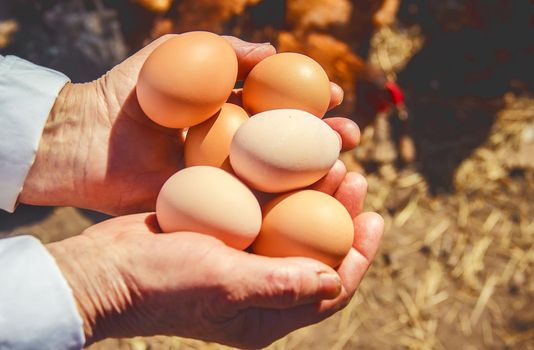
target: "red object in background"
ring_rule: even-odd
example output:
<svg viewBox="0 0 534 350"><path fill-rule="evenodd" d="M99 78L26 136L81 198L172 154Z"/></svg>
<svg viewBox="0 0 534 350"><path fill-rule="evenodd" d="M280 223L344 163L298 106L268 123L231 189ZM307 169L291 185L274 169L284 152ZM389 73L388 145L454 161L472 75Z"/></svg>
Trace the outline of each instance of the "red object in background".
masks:
<svg viewBox="0 0 534 350"><path fill-rule="evenodd" d="M369 104L375 107L378 112L386 112L393 107L397 109L404 109L405 103L404 94L401 89L396 83L391 81L386 81L381 90L372 89L366 93L366 99Z"/></svg>
<svg viewBox="0 0 534 350"><path fill-rule="evenodd" d="M389 81L387 82L386 82L384 87L389 93L391 98L391 102L395 107L404 106L405 102L404 95L402 91L398 85L395 82Z"/></svg>

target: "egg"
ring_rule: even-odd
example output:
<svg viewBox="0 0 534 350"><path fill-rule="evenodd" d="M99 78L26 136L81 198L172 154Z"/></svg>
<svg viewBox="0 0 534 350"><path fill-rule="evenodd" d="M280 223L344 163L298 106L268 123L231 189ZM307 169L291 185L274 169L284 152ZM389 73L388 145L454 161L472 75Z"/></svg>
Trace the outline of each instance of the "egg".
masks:
<svg viewBox="0 0 534 350"><path fill-rule="evenodd" d="M189 127L200 123L215 115L231 94L236 82L238 68L237 57L234 50L226 40L215 34L207 32L188 32L169 39L157 47L147 58L140 71L136 87L137 98L142 109L147 116L155 122L163 126L171 128L180 128Z"/></svg>
<svg viewBox="0 0 534 350"><path fill-rule="evenodd" d="M250 190L236 178L223 170L214 167L204 166L194 166L180 171L169 178L163 186L158 196L156 206L156 214L158 222L163 232L177 232L184 231L197 232L212 236L223 241L226 245L243 250L251 244L259 233L262 215L260 205Z"/></svg>
<svg viewBox="0 0 534 350"><path fill-rule="evenodd" d="M240 107L234 104L226 103L216 115L207 120L202 123L192 127L188 130L184 147L185 163L186 167L198 165L207 165L221 168L227 171L232 172L229 159L230 146L234 135L238 128L249 118L247 113Z"/></svg>
<svg viewBox="0 0 534 350"><path fill-rule="evenodd" d="M245 80L242 93L244 108L251 114L255 114L269 110L278 109L299 109L310 113L322 118L327 111L330 100L330 81L324 69L315 61L309 57L298 53L280 53L266 58L258 63L251 71Z"/></svg>
<svg viewBox="0 0 534 350"><path fill-rule="evenodd" d="M264 192L283 192L305 187L315 182L325 175L334 164L339 155L341 146L338 135L322 120L307 112L293 109L279 109L256 114L243 123L235 134L230 147L230 162L234 172L251 187Z"/></svg>
<svg viewBox="0 0 534 350"><path fill-rule="evenodd" d="M312 258L320 261L332 267L338 266L349 251L353 243L354 235L354 228L352 218L344 206L334 198L319 191L303 190L279 196L266 204L263 209L263 221L260 232L252 247L254 252L260 255L272 257L292 257L296 256Z"/></svg>

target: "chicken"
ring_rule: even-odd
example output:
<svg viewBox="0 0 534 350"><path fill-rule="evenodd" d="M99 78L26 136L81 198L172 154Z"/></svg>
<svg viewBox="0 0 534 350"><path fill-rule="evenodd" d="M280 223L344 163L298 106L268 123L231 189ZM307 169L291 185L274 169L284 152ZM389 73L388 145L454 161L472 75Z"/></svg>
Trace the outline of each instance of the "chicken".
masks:
<svg viewBox="0 0 534 350"><path fill-rule="evenodd" d="M173 3L173 0L135 0L135 2L142 6L150 11L157 13L164 13L168 11L171 7Z"/></svg>
<svg viewBox="0 0 534 350"><path fill-rule="evenodd" d="M178 20L174 29L178 32L194 29L199 30L199 29L217 32L221 31L224 24L234 16L241 14L249 6L259 3L262 0L235 0L229 1L207 0L183 0L178 3L177 10Z"/></svg>
<svg viewBox="0 0 534 350"><path fill-rule="evenodd" d="M11 41L11 37L18 29L18 25L16 21L14 20L2 20L4 21L0 21L0 48L6 47L10 42Z"/></svg>
<svg viewBox="0 0 534 350"><path fill-rule="evenodd" d="M350 19L350 15L352 10L352 5L350 1L346 0L288 0L286 5L287 17L287 21L298 30L308 29L310 28L325 29L333 25L347 25Z"/></svg>

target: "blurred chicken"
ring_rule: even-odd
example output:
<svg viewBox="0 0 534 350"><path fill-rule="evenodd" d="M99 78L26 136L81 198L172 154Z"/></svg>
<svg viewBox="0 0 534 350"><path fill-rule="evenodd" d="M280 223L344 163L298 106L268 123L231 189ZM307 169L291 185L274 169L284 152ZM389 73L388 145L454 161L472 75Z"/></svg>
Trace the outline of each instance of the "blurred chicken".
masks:
<svg viewBox="0 0 534 350"><path fill-rule="evenodd" d="M0 48L2 48L6 46L10 43L11 37L18 29L18 25L16 21L12 20L3 20L5 21L0 21Z"/></svg>
<svg viewBox="0 0 534 350"><path fill-rule="evenodd" d="M225 23L234 16L241 14L247 6L255 5L262 0L237 0L227 1L205 0L183 0L178 3L177 12L179 20L176 24L175 29L178 32L196 29L220 32Z"/></svg>
<svg viewBox="0 0 534 350"><path fill-rule="evenodd" d="M342 87L345 93L344 103L336 112L352 115L363 131L369 126L373 126L373 146L371 151L366 153L365 158L371 158L376 161L387 163L391 162L397 157L397 153L392 143L388 118L395 110L403 122L399 144L399 152L404 162L411 163L415 157L415 148L409 133L409 128L403 93L396 83L388 79L383 71L370 64L351 50L347 44L329 35L312 32L301 36L288 32L281 32L278 37L279 51L286 51L301 52L313 58L321 64L331 79Z"/></svg>
<svg viewBox="0 0 534 350"><path fill-rule="evenodd" d="M142 6L150 11L157 13L164 13L168 11L171 7L173 3L173 0L135 0L135 2Z"/></svg>
<svg viewBox="0 0 534 350"><path fill-rule="evenodd" d="M399 9L401 0L384 0L381 7L374 14L372 19L374 24L378 27L392 25L396 20L397 13Z"/></svg>
<svg viewBox="0 0 534 350"><path fill-rule="evenodd" d="M366 66L364 60L352 52L349 46L345 43L336 39L331 36L326 34L314 33L300 37L293 33L287 32L281 32L278 37L278 45L279 51L283 51L299 52L308 55L320 63L326 71L331 80L339 84L343 89L345 93L345 104L342 106L348 109L344 111L349 112L348 108L354 103L356 99L355 92L355 84L362 74Z"/></svg>
<svg viewBox="0 0 534 350"><path fill-rule="evenodd" d="M351 2L347 0L288 0L286 4L286 15L288 23L299 30L304 30L312 28L321 29L325 29L334 25L346 25L349 23L352 6Z"/></svg>

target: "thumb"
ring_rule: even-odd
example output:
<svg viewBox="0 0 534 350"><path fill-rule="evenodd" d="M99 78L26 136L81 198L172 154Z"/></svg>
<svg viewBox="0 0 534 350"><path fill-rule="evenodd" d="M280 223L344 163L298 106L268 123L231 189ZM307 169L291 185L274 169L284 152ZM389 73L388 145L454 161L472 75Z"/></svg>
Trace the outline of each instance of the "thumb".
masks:
<svg viewBox="0 0 534 350"><path fill-rule="evenodd" d="M243 80L253 67L263 59L276 53L276 49L269 43L253 43L247 42L232 36L223 36L223 38L227 40L234 49L236 53L238 61L238 80Z"/></svg>
<svg viewBox="0 0 534 350"><path fill-rule="evenodd" d="M333 299L339 295L342 287L339 275L330 267L316 260L305 258L271 258L245 253L241 253L236 264L240 267L232 277L229 285L240 286L237 297L240 302L239 309L245 309L251 307L279 309L284 309L299 305L312 303L327 299Z"/></svg>

